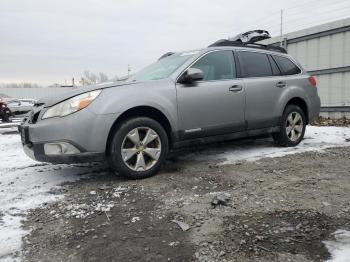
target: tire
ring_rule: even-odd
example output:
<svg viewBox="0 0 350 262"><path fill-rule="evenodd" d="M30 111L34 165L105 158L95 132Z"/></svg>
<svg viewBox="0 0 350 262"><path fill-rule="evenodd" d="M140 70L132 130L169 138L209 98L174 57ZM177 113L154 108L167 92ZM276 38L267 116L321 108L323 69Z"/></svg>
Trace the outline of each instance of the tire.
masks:
<svg viewBox="0 0 350 262"><path fill-rule="evenodd" d="M272 135L276 145L286 147L293 147L298 145L302 140L304 136L306 127L306 119L305 114L301 108L295 105L288 105L285 109L281 120L280 127L280 131Z"/></svg>
<svg viewBox="0 0 350 262"><path fill-rule="evenodd" d="M156 121L147 117L137 117L124 121L115 131L109 147L108 158L109 165L114 173L118 173L124 177L131 179L141 179L150 177L155 175L158 171L168 152L169 145L168 141L168 137L163 127Z"/></svg>

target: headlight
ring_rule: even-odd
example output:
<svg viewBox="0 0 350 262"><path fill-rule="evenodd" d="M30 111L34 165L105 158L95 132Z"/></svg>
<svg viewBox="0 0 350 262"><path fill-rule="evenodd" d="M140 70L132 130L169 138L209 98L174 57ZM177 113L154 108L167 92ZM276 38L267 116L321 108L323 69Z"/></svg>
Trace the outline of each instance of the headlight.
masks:
<svg viewBox="0 0 350 262"><path fill-rule="evenodd" d="M87 107L90 103L91 104L94 99L100 94L102 90L94 90L96 91L89 92L76 96L64 101L57 104L49 108L45 113L41 119L45 119L53 117L61 117L66 116Z"/></svg>

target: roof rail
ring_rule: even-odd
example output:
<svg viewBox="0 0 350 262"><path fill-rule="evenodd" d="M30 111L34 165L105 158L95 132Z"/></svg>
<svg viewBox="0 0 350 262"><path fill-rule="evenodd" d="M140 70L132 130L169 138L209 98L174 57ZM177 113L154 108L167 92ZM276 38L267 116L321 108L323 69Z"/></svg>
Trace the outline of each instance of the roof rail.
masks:
<svg viewBox="0 0 350 262"><path fill-rule="evenodd" d="M172 55L176 53L173 52L168 52L164 54L158 59L158 61L162 59Z"/></svg>
<svg viewBox="0 0 350 262"><path fill-rule="evenodd" d="M275 51L282 53L287 53L286 49L282 48L282 47L270 45L266 45L249 42L233 41L222 39L223 40L219 40L208 46L210 47L229 46L245 47L252 48L262 49L266 50Z"/></svg>

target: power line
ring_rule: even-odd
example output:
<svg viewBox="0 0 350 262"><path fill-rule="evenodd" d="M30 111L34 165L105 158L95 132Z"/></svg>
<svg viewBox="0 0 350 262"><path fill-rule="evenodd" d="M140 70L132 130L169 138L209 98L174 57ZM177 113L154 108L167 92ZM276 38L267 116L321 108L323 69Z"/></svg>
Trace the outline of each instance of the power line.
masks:
<svg viewBox="0 0 350 262"><path fill-rule="evenodd" d="M277 15L279 18L281 11L274 11L269 13L263 17L261 17L257 19L252 20L252 24L257 24L257 23L261 24L261 23L272 19L276 20ZM307 3L318 2L320 1L318 0L313 0L300 5L299 5L289 8L282 8L283 12L285 12L291 9L293 9L300 6L306 6L304 5L310 6ZM346 2L342 1L344 2L342 3L348 3ZM299 11L298 11L299 13L301 12Z"/></svg>
<svg viewBox="0 0 350 262"><path fill-rule="evenodd" d="M349 8L345 9L343 13L339 14L338 12L336 17L335 18L333 14L328 15L323 17L322 22L322 24L329 20L339 20L340 18L341 17L346 18L344 17L349 17L348 11L350 10L350 6ZM304 25L306 26L310 23L318 23L319 25L319 20L312 19L310 20L305 20L299 23L291 23L289 22L286 27L287 28L289 29ZM345 12L346 12L346 14L342 14Z"/></svg>
<svg viewBox="0 0 350 262"><path fill-rule="evenodd" d="M309 5L312 3L319 3L319 0L313 0L291 7L283 8L283 12L288 16L285 17L289 17L290 15L294 13L299 13L297 14L303 13L300 11L306 11L304 10L299 9L291 12L290 10L292 10L297 8L306 6L308 8L313 8L314 11L315 9L319 8L324 8L325 6L326 5L318 6L320 5L315 6ZM280 12L281 11L275 11L267 14L263 17L257 18L259 19L254 19L251 23L251 24L256 25L260 25L260 24L270 20L274 20L276 21L278 20L277 15L279 18ZM332 2L332 6L345 3L349 4L348 3L350 2L342 0L341 2L336 2L335 4L333 0L331 0Z"/></svg>
<svg viewBox="0 0 350 262"><path fill-rule="evenodd" d="M302 30L309 27L313 27L319 25L319 23L317 22L312 22L314 23L309 23L306 28L306 26L302 25L304 24L288 29L287 32L288 33L295 31ZM344 19L349 17L347 14L346 16L337 18L337 19L332 18L330 19L324 20L323 23L327 23L335 21L339 19Z"/></svg>
<svg viewBox="0 0 350 262"><path fill-rule="evenodd" d="M346 6L346 7L334 9L329 11L330 10L323 10L317 12L317 16L311 16L307 17L301 16L288 16L283 13L283 29L284 33L294 28L312 23L322 24L330 20L337 20L341 18L349 17L348 13L349 13L350 6ZM265 29L273 30L274 32L280 29L279 17L275 16L275 23L259 23L258 27L262 27ZM253 29L257 26L251 25L246 28ZM302 23L294 23L299 21L302 20ZM322 15L322 20L320 20L320 15Z"/></svg>
<svg viewBox="0 0 350 262"><path fill-rule="evenodd" d="M293 28L297 28L299 26L310 23L309 16L305 21L305 10L299 10L298 8L302 7L307 6L307 10L308 9L312 8L313 12L313 16L310 16L312 23L315 23L313 19L320 19L319 15L323 14L327 14L327 18L323 18L323 20L318 22L320 25L320 22L324 23L324 20L334 20L339 17L339 12L343 15L342 13L350 8L348 1L343 1L332 3L331 9L323 10L328 7L325 5L319 5L315 6L310 3L319 3L319 0L313 0L292 7L284 8L283 11L283 31L286 32L285 27L289 32L291 29L291 23L293 23ZM268 16L254 21L249 25L244 28L248 30L254 29L257 27L267 29L268 27L270 31L273 30L273 32L277 31L277 28L281 27L280 17L276 15L281 13L279 12L271 12ZM295 25L294 23L302 19L304 23ZM338 16L334 18L329 18L329 14L335 15L336 12ZM290 10L296 10L291 12ZM316 13L319 16L315 16Z"/></svg>
<svg viewBox="0 0 350 262"><path fill-rule="evenodd" d="M283 10L288 11L301 7L310 7L310 4L313 3L320 3L320 0L310 0L312 1L305 2L301 4L292 6L293 7L289 7L283 8ZM345 0L340 1L342 2L337 2L339 3L344 2L342 3L346 3L349 1ZM332 5L336 3L335 2L334 0L330 0Z"/></svg>
<svg viewBox="0 0 350 262"><path fill-rule="evenodd" d="M350 1L345 1L343 0L338 2L331 0L330 1L327 5L324 1L321 5L319 1L312 1L308 3L310 4L300 5L298 7L292 8L287 8L283 9L288 16L289 16L308 13L308 15L313 16L316 11L327 8L328 11L331 7L331 9L335 7L338 8L342 6L340 5L348 5ZM329 0L324 0L327 1Z"/></svg>
<svg viewBox="0 0 350 262"><path fill-rule="evenodd" d="M344 7L331 10L326 10L318 11L317 13L318 15L325 14L333 14L346 11L350 8L350 5ZM305 18L305 16L304 14L300 15L289 16L284 14L284 19L283 19L285 23L290 23L302 19L300 18ZM307 19L319 19L319 17L317 16L308 16ZM271 25L274 26L279 26L278 22ZM276 15L275 20L278 21L278 17ZM305 19L304 20L305 22ZM261 23L260 24L261 26Z"/></svg>
<svg viewBox="0 0 350 262"><path fill-rule="evenodd" d="M322 7L318 9L314 9L313 11L313 15L307 17L315 18L313 17L318 18L316 15L319 14L338 12L342 11L345 9L350 8L350 4L348 2L347 5L339 7L337 5L335 9L333 5L331 8L324 9L326 8L324 7ZM287 18L294 17L298 17L305 16L305 13L301 13L300 11L300 13L293 15L291 15L287 13L286 16ZM293 19L288 19L291 20L293 21Z"/></svg>

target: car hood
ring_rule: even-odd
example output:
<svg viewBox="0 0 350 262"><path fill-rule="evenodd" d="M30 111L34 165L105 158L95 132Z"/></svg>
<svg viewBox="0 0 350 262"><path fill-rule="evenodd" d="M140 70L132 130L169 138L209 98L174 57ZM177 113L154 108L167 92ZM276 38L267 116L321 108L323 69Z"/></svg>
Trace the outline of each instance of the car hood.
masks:
<svg viewBox="0 0 350 262"><path fill-rule="evenodd" d="M88 92L100 89L104 89L114 87L118 87L122 86L133 85L137 83L135 82L108 82L110 83L106 83L77 88L54 96L51 96L45 97L39 100L36 104L43 105L46 107L49 107L54 105L60 102L68 99L75 96Z"/></svg>

